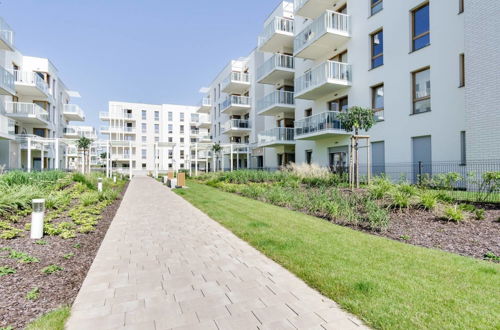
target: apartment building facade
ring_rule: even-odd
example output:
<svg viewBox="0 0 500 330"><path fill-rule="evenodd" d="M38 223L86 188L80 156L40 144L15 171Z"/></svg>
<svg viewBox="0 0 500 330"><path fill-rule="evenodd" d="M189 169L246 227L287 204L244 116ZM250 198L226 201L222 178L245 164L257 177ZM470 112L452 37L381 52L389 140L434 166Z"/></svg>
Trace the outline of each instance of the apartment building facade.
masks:
<svg viewBox="0 0 500 330"><path fill-rule="evenodd" d="M500 117L497 112L500 96L497 70L491 69L500 67L496 12L500 10L500 3L473 0L433 1L333 0L295 0L282 2L266 20L256 49L242 70L232 64L210 85L210 107L200 107L200 111L209 111L213 122L214 142L224 141L220 136L219 123L239 117L219 115L219 85L223 76L248 74L245 90L229 90L233 96L249 96L251 104L245 108L244 117L255 120L246 132L252 159L250 168L275 168L290 162L317 164L335 169L345 169L348 164L351 133L344 130L338 114L353 106L367 107L375 111L376 125L367 133L371 138L369 155L360 160L366 164L371 157L374 173L384 173L386 164L405 164L445 162L465 163L469 160L500 159L498 136Z"/></svg>
<svg viewBox="0 0 500 330"><path fill-rule="evenodd" d="M161 105L121 102L109 102L109 110L100 114L100 119L108 124L100 128L100 133L106 136L107 140L103 141L105 152L109 154L107 160L110 168L119 172L137 174L142 174L172 170L188 170L191 163L191 145L196 143L210 140L208 124L208 116L196 113L198 107L166 104Z"/></svg>
<svg viewBox="0 0 500 330"><path fill-rule="evenodd" d="M72 97L79 97L79 93L70 91L61 80L58 70L48 59L23 55L20 51L15 48L14 39L14 30L0 17L0 166L10 169L37 170L67 168L67 150L69 142L64 138L65 131L71 121L85 121L85 115L79 106L71 103Z"/></svg>

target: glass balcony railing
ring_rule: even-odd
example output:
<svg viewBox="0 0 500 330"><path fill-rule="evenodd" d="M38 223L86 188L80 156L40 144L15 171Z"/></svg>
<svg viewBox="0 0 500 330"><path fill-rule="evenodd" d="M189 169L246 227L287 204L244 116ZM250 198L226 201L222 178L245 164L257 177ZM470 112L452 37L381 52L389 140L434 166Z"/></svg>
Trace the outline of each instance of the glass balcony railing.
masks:
<svg viewBox="0 0 500 330"><path fill-rule="evenodd" d="M321 113L295 121L295 137L298 138L302 136L307 135L318 133L322 133L326 131L343 131L344 129L342 123L338 117L340 112L332 111L329 111Z"/></svg>
<svg viewBox="0 0 500 330"><path fill-rule="evenodd" d="M12 94L15 94L15 90L14 75L3 67L1 65L0 68L0 88L9 92Z"/></svg>
<svg viewBox="0 0 500 330"><path fill-rule="evenodd" d="M276 70L292 70L295 68L295 64L294 57L289 55L279 54L275 54L257 69L257 78L259 82L261 80L272 72Z"/></svg>
<svg viewBox="0 0 500 330"><path fill-rule="evenodd" d="M249 120L239 119L232 119L228 121L227 121L224 127L226 131L236 129L236 130L241 129L250 129L251 127L251 123Z"/></svg>
<svg viewBox="0 0 500 330"><path fill-rule="evenodd" d="M48 112L36 104L32 103L10 102L6 102L6 106L5 111L7 115L10 114L22 117L24 116L29 117L34 117L40 119L44 121L49 121L49 116Z"/></svg>
<svg viewBox="0 0 500 330"><path fill-rule="evenodd" d="M350 64L332 61L328 61L321 64L312 70L299 77L295 81L295 93L298 95L305 91L321 86L326 83L346 85L349 85L351 81L351 66Z"/></svg>
<svg viewBox="0 0 500 330"><path fill-rule="evenodd" d="M76 116L84 120L85 119L85 115L83 110L77 105L73 104L65 104L63 108L63 114L65 115Z"/></svg>
<svg viewBox="0 0 500 330"><path fill-rule="evenodd" d="M285 91L279 90L281 91L275 91L267 95L263 98L257 102L257 112L260 112L273 106L277 105L281 105L294 106L295 104L294 92Z"/></svg>
<svg viewBox="0 0 500 330"><path fill-rule="evenodd" d="M246 107L251 106L251 101L250 97L245 96L241 96L231 95L222 103L221 109L224 110L231 107L235 106L240 107Z"/></svg>
<svg viewBox="0 0 500 330"><path fill-rule="evenodd" d="M277 127L279 128L274 128L263 132L258 134L258 144L266 144L285 143L289 143L295 141L295 128L289 128Z"/></svg>
<svg viewBox="0 0 500 330"><path fill-rule="evenodd" d="M350 16L348 15L328 10L309 25L304 28L294 39L294 50L295 54L299 53L327 33L331 33L346 36L350 36L351 26Z"/></svg>
<svg viewBox="0 0 500 330"><path fill-rule="evenodd" d="M49 91L49 88L47 84L40 75L36 72L31 71L27 71L15 70L14 72L15 82L24 85L33 86L37 88L45 94L48 95Z"/></svg>
<svg viewBox="0 0 500 330"><path fill-rule="evenodd" d="M284 33L293 36L294 32L294 21L291 19L276 16L264 29L264 32L259 36L258 41L258 48L262 47L265 43L269 41L274 34L279 33Z"/></svg>
<svg viewBox="0 0 500 330"><path fill-rule="evenodd" d="M221 86L223 90L232 84L250 84L250 76L248 73L238 72L231 72L229 76L224 80Z"/></svg>
<svg viewBox="0 0 500 330"><path fill-rule="evenodd" d="M0 38L12 48L14 47L14 32L12 28L0 17Z"/></svg>

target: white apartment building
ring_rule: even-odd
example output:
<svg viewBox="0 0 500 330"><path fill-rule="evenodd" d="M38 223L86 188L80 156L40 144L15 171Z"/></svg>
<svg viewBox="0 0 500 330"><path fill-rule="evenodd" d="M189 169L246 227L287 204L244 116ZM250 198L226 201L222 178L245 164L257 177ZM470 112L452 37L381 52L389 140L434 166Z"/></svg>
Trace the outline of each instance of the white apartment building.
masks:
<svg viewBox="0 0 500 330"><path fill-rule="evenodd" d="M109 111L100 114L100 119L108 124L101 128L100 133L107 136L106 153L109 149L109 167L116 171L125 173L140 174L159 172L165 172L169 170L189 170L192 144L210 141L208 116L196 113L197 107L165 104L161 105L121 102L109 102Z"/></svg>
<svg viewBox="0 0 500 330"><path fill-rule="evenodd" d="M498 25L500 2L473 0L426 1L420 0L399 1L369 0L295 0L282 2L264 23L264 29L258 40L258 47L249 57L232 63L215 79L199 111L210 113L214 142L235 142L250 143L251 167L275 168L289 162L314 163L337 170L347 168L351 133L343 129L337 114L354 105L374 109L377 123L368 133L371 137L371 157L374 173L386 172L386 165L445 162L465 163L469 160L500 159L499 127L500 117L497 110L500 103ZM237 133L243 139L234 139L231 131L224 131L226 125L246 126L240 120L248 120L249 128L238 127ZM224 107L228 98L233 107ZM223 84L230 75L231 84Z"/></svg>
<svg viewBox="0 0 500 330"><path fill-rule="evenodd" d="M85 114L78 105L70 103L72 97L79 97L79 93L70 91L60 79L58 70L48 59L35 57L25 56L14 46L14 32L4 20L0 18L0 166L10 169L36 170L53 169L64 169L67 165L67 156L66 151L68 143L64 138L64 132L70 121L85 121Z"/></svg>

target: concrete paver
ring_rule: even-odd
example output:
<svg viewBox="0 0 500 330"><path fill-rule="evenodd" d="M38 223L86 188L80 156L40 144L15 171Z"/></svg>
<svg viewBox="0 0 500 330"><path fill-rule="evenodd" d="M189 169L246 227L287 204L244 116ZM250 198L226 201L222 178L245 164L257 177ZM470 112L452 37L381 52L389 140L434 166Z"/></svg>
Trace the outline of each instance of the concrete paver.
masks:
<svg viewBox="0 0 500 330"><path fill-rule="evenodd" d="M253 248L183 199L152 179L145 177L137 177L132 180L122 202L72 308L72 314L65 327L70 330L87 329L269 329L367 329L359 320L340 309L336 303L318 293L292 274Z"/></svg>

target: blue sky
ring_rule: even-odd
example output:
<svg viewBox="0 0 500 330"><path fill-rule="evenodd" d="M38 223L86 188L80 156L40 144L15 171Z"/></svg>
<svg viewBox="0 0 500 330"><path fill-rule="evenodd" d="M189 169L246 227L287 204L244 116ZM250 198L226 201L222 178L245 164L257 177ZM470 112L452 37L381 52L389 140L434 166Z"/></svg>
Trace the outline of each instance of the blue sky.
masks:
<svg viewBox="0 0 500 330"><path fill-rule="evenodd" d="M68 88L79 91L83 98L75 100L86 111L88 124L99 127L98 112L107 110L107 102L113 100L159 104L166 103L196 105L201 98L200 87L208 85L215 76L229 60L247 55L255 46L264 21L280 0L175 0L0 0L0 14L16 32L16 46L24 55L46 57L54 63Z"/></svg>

